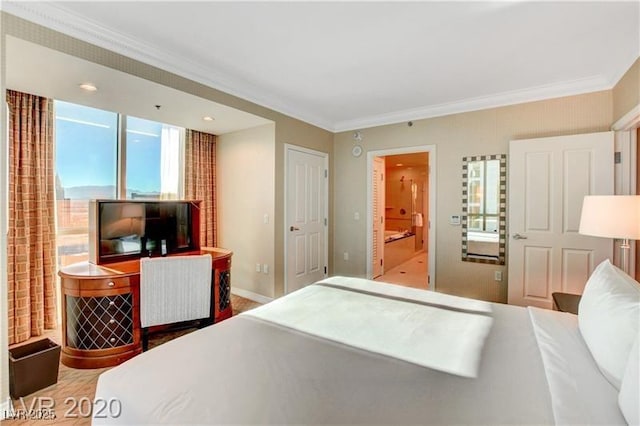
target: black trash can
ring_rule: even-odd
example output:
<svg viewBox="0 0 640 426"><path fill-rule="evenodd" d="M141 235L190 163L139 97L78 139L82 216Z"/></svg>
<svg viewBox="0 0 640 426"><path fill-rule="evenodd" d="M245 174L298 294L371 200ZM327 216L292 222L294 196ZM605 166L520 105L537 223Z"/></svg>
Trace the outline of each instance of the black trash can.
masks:
<svg viewBox="0 0 640 426"><path fill-rule="evenodd" d="M57 383L59 367L60 353L61 347L50 339L43 339L24 345L9 349L9 365L10 393L11 397L16 398L28 395L39 390Z"/></svg>

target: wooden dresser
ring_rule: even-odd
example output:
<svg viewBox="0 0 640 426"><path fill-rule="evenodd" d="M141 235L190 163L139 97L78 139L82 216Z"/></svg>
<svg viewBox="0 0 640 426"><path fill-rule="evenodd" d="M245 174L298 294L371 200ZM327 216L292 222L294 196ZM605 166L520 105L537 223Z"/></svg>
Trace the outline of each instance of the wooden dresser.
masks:
<svg viewBox="0 0 640 426"><path fill-rule="evenodd" d="M139 311L140 307L140 260L136 259L102 265L84 262L67 266L60 270L62 303L63 337L61 360L64 365L75 368L98 368L116 365L142 352ZM231 279L230 274L232 252L218 248L201 248L200 250L179 254L184 255L211 254L212 258L212 288L211 314L207 323L219 322L232 316L230 296Z"/></svg>

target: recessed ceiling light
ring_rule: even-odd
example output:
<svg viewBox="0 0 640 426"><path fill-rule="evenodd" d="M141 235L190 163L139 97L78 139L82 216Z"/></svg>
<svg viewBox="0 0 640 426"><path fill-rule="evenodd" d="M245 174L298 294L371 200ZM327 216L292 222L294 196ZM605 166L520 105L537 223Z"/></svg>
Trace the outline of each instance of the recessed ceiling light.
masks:
<svg viewBox="0 0 640 426"><path fill-rule="evenodd" d="M402 167L403 165L403 163L397 163L396 166L398 167Z"/></svg>
<svg viewBox="0 0 640 426"><path fill-rule="evenodd" d="M214 121L214 118L210 116L204 116L203 119L205 121Z"/></svg>
<svg viewBox="0 0 640 426"><path fill-rule="evenodd" d="M98 89L94 84L90 83L84 83L79 85L80 88L86 91L94 92L98 90Z"/></svg>

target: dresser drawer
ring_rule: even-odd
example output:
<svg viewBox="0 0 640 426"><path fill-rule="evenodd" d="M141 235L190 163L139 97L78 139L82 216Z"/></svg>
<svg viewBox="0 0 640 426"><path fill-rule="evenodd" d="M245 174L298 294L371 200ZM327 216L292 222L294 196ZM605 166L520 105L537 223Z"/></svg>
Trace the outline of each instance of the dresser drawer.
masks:
<svg viewBox="0 0 640 426"><path fill-rule="evenodd" d="M66 289L80 291L99 291L103 290L106 291L116 289L128 288L130 285L130 277L121 277L119 278L98 278L76 279L65 279L63 283Z"/></svg>
<svg viewBox="0 0 640 426"><path fill-rule="evenodd" d="M232 258L228 257L226 258L218 259L213 262L213 267L216 269L221 270L230 269L231 267L231 259Z"/></svg>

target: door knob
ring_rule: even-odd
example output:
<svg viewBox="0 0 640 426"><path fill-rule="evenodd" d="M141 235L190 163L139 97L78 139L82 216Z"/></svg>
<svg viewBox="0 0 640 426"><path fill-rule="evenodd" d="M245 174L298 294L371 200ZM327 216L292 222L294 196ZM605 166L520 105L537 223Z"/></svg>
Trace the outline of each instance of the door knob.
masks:
<svg viewBox="0 0 640 426"><path fill-rule="evenodd" d="M513 239L518 240L523 239L527 239L527 237L518 233L517 233L513 235Z"/></svg>
<svg viewBox="0 0 640 426"><path fill-rule="evenodd" d="M290 231L296 231L300 230L298 227L292 226L290 227Z"/></svg>

